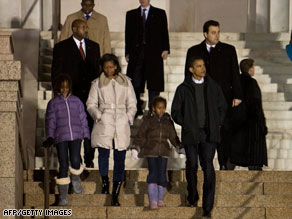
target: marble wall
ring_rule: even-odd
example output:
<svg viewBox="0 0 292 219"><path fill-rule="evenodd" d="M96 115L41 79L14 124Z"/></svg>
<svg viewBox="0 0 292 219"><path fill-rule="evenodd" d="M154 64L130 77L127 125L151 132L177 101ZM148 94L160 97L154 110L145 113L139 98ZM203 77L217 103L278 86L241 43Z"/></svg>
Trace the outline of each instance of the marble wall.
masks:
<svg viewBox="0 0 292 219"><path fill-rule="evenodd" d="M214 0L151 0L151 4L165 10L168 16L169 24L169 30L175 32L201 32L203 23L209 19L215 19L220 21L222 31L229 32L277 32L281 31L288 32L292 27L292 0L226 0L222 1ZM52 22L52 4L53 0L0 0L0 27L4 28L19 27L48 30L51 26ZM127 10L138 7L138 0L124 0L120 1L114 0L95 0L96 5L95 9L108 17L109 25L111 31L124 31L125 21L125 14ZM80 4L81 0L61 0L61 22L63 24L67 15L81 9Z"/></svg>

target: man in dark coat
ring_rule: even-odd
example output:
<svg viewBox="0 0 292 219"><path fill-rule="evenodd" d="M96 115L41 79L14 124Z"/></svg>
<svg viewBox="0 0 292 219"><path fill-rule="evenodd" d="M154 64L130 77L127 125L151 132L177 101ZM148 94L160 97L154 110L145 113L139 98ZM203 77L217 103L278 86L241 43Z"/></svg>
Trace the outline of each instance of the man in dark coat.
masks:
<svg viewBox="0 0 292 219"><path fill-rule="evenodd" d="M236 129L233 130L232 144L230 158L231 158L231 162L240 166L248 166L250 170L262 170L262 166L265 165L267 166L267 154L266 137L267 131L266 122L262 105L261 91L256 80L251 77L254 76L254 59L243 59L240 64L240 68L242 73L240 76L240 80L243 93L243 103L242 103L245 107L245 112L239 112L237 118L244 118L246 119L236 122L241 125Z"/></svg>
<svg viewBox="0 0 292 219"><path fill-rule="evenodd" d="M75 20L72 24L73 35L69 38L56 44L53 51L52 73L52 83L54 87L54 80L56 76L62 73L70 75L72 82L72 90L73 94L80 98L85 106L87 100L92 81L99 76L100 70L100 52L99 45L92 41L85 38L87 35L88 29L86 23L82 20ZM91 148L90 142L84 142L84 151L85 155L84 157L85 163L87 167L93 167L94 149ZM92 132L93 122L91 117L87 112L87 117L90 130Z"/></svg>
<svg viewBox="0 0 292 219"><path fill-rule="evenodd" d="M184 82L178 86L172 103L171 112L174 121L178 124L182 126L182 143L185 149L186 155L186 172L188 195L187 199L190 206L195 206L199 198L197 190L197 180L198 156L199 156L202 169L204 173L203 198L203 208L204 212L203 216L210 217L214 202L215 188L215 183L216 179L213 161L215 154L216 146L220 141L220 129L224 119L227 106L221 88L210 76L206 75L206 71L203 58L191 56L188 64L190 73L185 77Z"/></svg>
<svg viewBox="0 0 292 219"><path fill-rule="evenodd" d="M185 76L189 75L189 59L194 56L200 56L204 59L206 66L207 74L213 78L221 87L227 103L228 107L224 124L223 128L221 130L221 142L218 146L217 150L220 169L233 169L234 167L226 165L229 159L230 145L230 129L231 131L230 122L232 108L237 106L240 104L242 96L239 78L239 72L237 56L234 46L224 43L220 42L219 39L220 30L219 23L216 21L210 20L205 23L203 27L203 32L205 39L203 42L190 48L187 53L185 68Z"/></svg>
<svg viewBox="0 0 292 219"><path fill-rule="evenodd" d="M170 52L167 19L165 11L154 7L150 4L150 0L139 0L140 4L139 8L128 11L126 15L125 40L125 56L128 63L127 74L132 80L133 86L136 94L137 102L137 115L143 114L141 105L140 94L144 92L145 83L147 80L147 84L149 99L148 107L155 96L159 96L160 92L164 91L164 71L163 60L166 59Z"/></svg>

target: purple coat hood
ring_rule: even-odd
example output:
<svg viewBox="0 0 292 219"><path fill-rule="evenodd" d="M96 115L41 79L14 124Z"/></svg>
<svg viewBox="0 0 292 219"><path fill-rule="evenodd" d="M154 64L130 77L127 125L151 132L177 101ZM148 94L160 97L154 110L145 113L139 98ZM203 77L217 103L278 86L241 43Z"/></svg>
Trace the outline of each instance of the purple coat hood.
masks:
<svg viewBox="0 0 292 219"><path fill-rule="evenodd" d="M78 97L68 94L70 95L65 99L62 95L58 95L49 101L46 112L45 129L46 127L46 138L51 137L55 139L55 143L66 141L70 141L78 139L82 139L86 138L90 139L90 133L83 103L81 101Z"/></svg>

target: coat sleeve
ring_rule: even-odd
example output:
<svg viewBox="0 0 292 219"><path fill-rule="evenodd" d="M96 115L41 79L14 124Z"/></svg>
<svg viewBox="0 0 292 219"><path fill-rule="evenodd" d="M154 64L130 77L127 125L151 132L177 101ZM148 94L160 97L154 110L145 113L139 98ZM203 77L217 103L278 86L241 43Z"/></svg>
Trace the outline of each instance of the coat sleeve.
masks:
<svg viewBox="0 0 292 219"><path fill-rule="evenodd" d="M182 146L181 142L180 142L179 138L175 129L174 123L170 117L169 121L170 123L169 138L169 139L172 145L176 148L180 149Z"/></svg>
<svg viewBox="0 0 292 219"><path fill-rule="evenodd" d="M72 34L72 32L71 28L72 22L70 18L68 17L67 17L63 26L61 32L60 36L59 41L62 41L69 38Z"/></svg>
<svg viewBox="0 0 292 219"><path fill-rule="evenodd" d="M46 138L52 137L51 138L55 139L56 122L56 118L54 106L52 99L48 104L47 107L46 111L45 124Z"/></svg>
<svg viewBox="0 0 292 219"><path fill-rule="evenodd" d="M138 133L134 138L133 144L131 145L129 149L136 149L139 153L145 144L147 139L146 135L147 137L148 121L144 116L143 121L138 130Z"/></svg>
<svg viewBox="0 0 292 219"><path fill-rule="evenodd" d="M222 125L224 121L227 109L227 104L222 90L220 86L219 85L215 85L217 86L217 99L216 97L217 101L218 111L220 120L220 124Z"/></svg>
<svg viewBox="0 0 292 219"><path fill-rule="evenodd" d="M252 79L249 85L250 85L248 91L247 97L248 109L249 107L248 112L249 116L257 122L257 124L263 128L266 127L266 122L264 114L262 107L262 103L261 92L256 80Z"/></svg>
<svg viewBox="0 0 292 219"><path fill-rule="evenodd" d="M231 62L232 80L232 86L233 98L236 99L241 99L242 101L242 93L240 81L239 76L239 69L237 55L235 48L232 45L231 58Z"/></svg>
<svg viewBox="0 0 292 219"><path fill-rule="evenodd" d="M84 106L80 99L79 100L79 111L80 119L82 127L83 133L83 138L87 138L90 139L90 133L88 125L87 116L87 114L86 114Z"/></svg>
<svg viewBox="0 0 292 219"><path fill-rule="evenodd" d="M188 64L190 56L190 49L188 49L186 57L185 68L185 78L186 76L189 72L189 68Z"/></svg>
<svg viewBox="0 0 292 219"><path fill-rule="evenodd" d="M92 76L92 80L93 80L99 77L101 72L100 59L101 61L100 54L100 48L99 44L96 43L96 50L95 54L96 54L95 58L94 62L95 60L95 75Z"/></svg>
<svg viewBox="0 0 292 219"><path fill-rule="evenodd" d="M127 113L130 124L133 125L133 121L136 113L137 112L137 108L136 106L137 102L136 97L132 84L130 80L128 80L128 85L129 83L128 90L128 91L126 103Z"/></svg>
<svg viewBox="0 0 292 219"><path fill-rule="evenodd" d="M169 55L170 53L169 36L168 28L167 17L165 11L163 11L162 16L162 21L161 32L163 41L162 46L163 51L168 51Z"/></svg>
<svg viewBox="0 0 292 219"><path fill-rule="evenodd" d="M129 55L130 53L131 48L129 47L131 47L131 43L133 39L133 31L130 30L134 27L133 26L132 22L133 22L130 17L130 12L127 12L126 15L125 32L125 56Z"/></svg>
<svg viewBox="0 0 292 219"><path fill-rule="evenodd" d="M174 121L178 124L182 126L183 126L184 121L183 108L183 104L184 104L182 91L180 86L179 86L176 91L175 94L172 104L171 109L171 115Z"/></svg>
<svg viewBox="0 0 292 219"><path fill-rule="evenodd" d="M96 82L93 82L90 89L88 98L86 104L88 113L90 114L93 120L97 121L101 119L102 112L99 109L99 100L97 86Z"/></svg>
<svg viewBox="0 0 292 219"><path fill-rule="evenodd" d="M107 53L111 53L111 48L110 35L108 23L107 18L105 18L104 30L103 39L103 47L102 45L103 49L102 54L103 55Z"/></svg>
<svg viewBox="0 0 292 219"><path fill-rule="evenodd" d="M63 61L62 49L59 44L56 44L53 50L53 58L52 62L51 75L52 86L53 88L55 84L55 80L58 75L59 74L64 73L63 70L64 66L63 68L64 59Z"/></svg>

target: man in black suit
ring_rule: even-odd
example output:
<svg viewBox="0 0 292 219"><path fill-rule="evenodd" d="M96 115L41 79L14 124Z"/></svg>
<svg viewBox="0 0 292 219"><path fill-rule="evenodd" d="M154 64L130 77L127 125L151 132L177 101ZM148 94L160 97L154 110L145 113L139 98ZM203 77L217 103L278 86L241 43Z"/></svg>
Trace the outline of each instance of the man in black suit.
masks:
<svg viewBox="0 0 292 219"><path fill-rule="evenodd" d="M137 99L137 115L143 114L142 107L141 108L142 102L140 99L140 94L144 92L145 83L147 80L147 85L149 96L149 107L153 98L159 95L164 89L164 73L163 60L168 58L167 57L170 52L167 19L166 14L164 10L156 8L150 5L150 0L139 0L140 4L139 8L128 11L126 15L125 40L125 56L128 63L127 74L132 80Z"/></svg>
<svg viewBox="0 0 292 219"><path fill-rule="evenodd" d="M220 169L234 169L235 166L229 164L230 140L231 121L232 107L238 106L241 102L242 97L240 81L239 80L239 69L236 51L234 46L225 43L219 42L220 28L219 22L210 20L203 25L203 32L205 39L203 42L188 49L185 68L185 75L189 75L189 58L196 56L201 56L205 62L207 72L221 87L227 103L228 105L225 121L221 130L221 142L217 148L219 164L220 164Z"/></svg>
<svg viewBox="0 0 292 219"><path fill-rule="evenodd" d="M71 76L72 82L72 90L73 94L80 98L84 105L87 100L91 84L91 81L98 77L100 73L100 49L98 44L90 40L86 39L88 32L88 28L86 24L83 20L75 20L72 24L73 35L69 38L56 44L53 51L52 73L52 83L54 87L54 79L60 74L67 74ZM91 148L90 142L84 142L84 154L85 152L84 160L87 167L93 167L94 150L95 149ZM93 122L91 117L87 112L87 117L90 130L92 132Z"/></svg>

